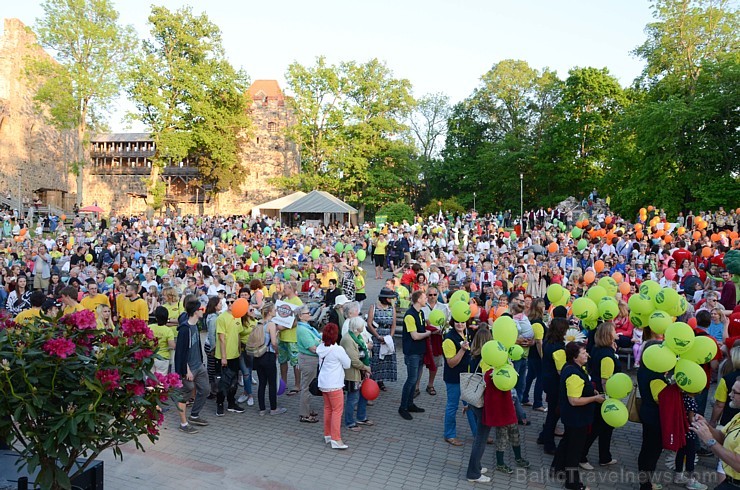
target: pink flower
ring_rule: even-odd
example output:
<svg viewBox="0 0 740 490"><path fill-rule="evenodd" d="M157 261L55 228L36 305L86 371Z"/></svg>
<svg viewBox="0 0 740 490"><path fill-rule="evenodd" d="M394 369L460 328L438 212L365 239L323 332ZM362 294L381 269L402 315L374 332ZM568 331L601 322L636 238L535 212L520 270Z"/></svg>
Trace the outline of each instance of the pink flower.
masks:
<svg viewBox="0 0 740 490"><path fill-rule="evenodd" d="M55 355L60 358L64 359L73 354L76 349L76 344L68 339L60 338L54 338L45 342L42 347L44 351L51 355Z"/></svg>
<svg viewBox="0 0 740 490"><path fill-rule="evenodd" d="M133 356L136 361L142 361L143 359L151 357L153 355L153 351L149 349L144 349L134 352Z"/></svg>
<svg viewBox="0 0 740 490"><path fill-rule="evenodd" d="M147 433L154 436L159 435L160 430L159 430L158 426L154 425L155 426L149 425L147 427Z"/></svg>
<svg viewBox="0 0 740 490"><path fill-rule="evenodd" d="M136 396L142 396L145 394L146 390L144 383L140 381L136 381L138 382L127 384L126 386L126 390Z"/></svg>
<svg viewBox="0 0 740 490"><path fill-rule="evenodd" d="M153 339L153 332L148 326L145 321L137 319L125 319L122 323L121 328L125 337L133 337L137 335L144 335L148 339Z"/></svg>
<svg viewBox="0 0 740 490"><path fill-rule="evenodd" d="M171 373L167 375L168 383L167 383L169 387L176 388L182 388L182 381L180 375L176 373Z"/></svg>
<svg viewBox="0 0 740 490"><path fill-rule="evenodd" d="M97 328L97 323L95 315L91 310L81 310L64 316L60 321L64 324L74 326L81 330L93 330Z"/></svg>
<svg viewBox="0 0 740 490"><path fill-rule="evenodd" d="M117 369L111 369L109 370L100 370L95 373L95 376L107 390L112 391L116 390L119 386L120 377L119 373Z"/></svg>

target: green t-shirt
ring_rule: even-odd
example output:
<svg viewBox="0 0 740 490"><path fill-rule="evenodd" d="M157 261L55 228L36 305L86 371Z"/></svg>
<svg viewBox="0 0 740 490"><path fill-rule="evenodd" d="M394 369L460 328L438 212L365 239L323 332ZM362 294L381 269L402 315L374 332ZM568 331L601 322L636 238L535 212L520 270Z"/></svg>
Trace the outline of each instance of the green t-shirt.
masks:
<svg viewBox="0 0 740 490"><path fill-rule="evenodd" d="M240 335L244 329L240 318L235 318L228 310L218 316L216 320L216 344L215 357L221 360L221 341L220 334L225 334L226 350L226 359L232 359L238 358L240 354L239 343Z"/></svg>
<svg viewBox="0 0 740 490"><path fill-rule="evenodd" d="M149 326L158 342L158 355L164 359L170 360L170 354L169 341L171 340L175 341L175 337L171 328L165 325L161 326L157 324L151 324Z"/></svg>

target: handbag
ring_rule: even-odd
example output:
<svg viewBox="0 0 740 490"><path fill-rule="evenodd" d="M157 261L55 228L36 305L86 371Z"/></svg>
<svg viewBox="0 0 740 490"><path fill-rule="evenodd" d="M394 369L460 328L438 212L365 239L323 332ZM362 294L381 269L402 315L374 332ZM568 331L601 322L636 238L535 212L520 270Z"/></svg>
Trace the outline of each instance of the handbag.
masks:
<svg viewBox="0 0 740 490"><path fill-rule="evenodd" d="M323 394L319 387L318 382L318 376L320 372L321 366L323 363L323 359L317 367L317 371L316 376L309 384L308 390L312 395L317 396L322 396Z"/></svg>
<svg viewBox="0 0 740 490"><path fill-rule="evenodd" d="M484 397L485 383L484 374L479 371L480 367L479 365L475 372L471 373L460 373L460 383L461 399L467 403L477 408L482 408L484 403Z"/></svg>
<svg viewBox="0 0 740 490"><path fill-rule="evenodd" d="M637 395L638 389L637 383L635 384L627 402L628 416L628 420L631 422L640 423L641 421L639 413L640 411L642 399Z"/></svg>

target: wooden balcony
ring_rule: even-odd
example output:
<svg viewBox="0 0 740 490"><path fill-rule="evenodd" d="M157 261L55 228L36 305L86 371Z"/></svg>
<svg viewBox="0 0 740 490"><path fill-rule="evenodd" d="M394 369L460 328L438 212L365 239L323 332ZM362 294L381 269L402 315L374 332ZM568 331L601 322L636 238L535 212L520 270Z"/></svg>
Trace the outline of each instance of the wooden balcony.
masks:
<svg viewBox="0 0 740 490"><path fill-rule="evenodd" d="M94 175L149 175L151 172L151 167L147 166L136 167L120 166L89 166L89 172ZM199 173L196 167L185 166L181 167L177 166L167 166L162 169L162 175L166 177L171 176L197 176Z"/></svg>
<svg viewBox="0 0 740 490"><path fill-rule="evenodd" d="M124 150L91 150L90 154L92 158L122 158L135 157L152 158L155 154L154 150L143 151L145 150L132 150L128 151Z"/></svg>

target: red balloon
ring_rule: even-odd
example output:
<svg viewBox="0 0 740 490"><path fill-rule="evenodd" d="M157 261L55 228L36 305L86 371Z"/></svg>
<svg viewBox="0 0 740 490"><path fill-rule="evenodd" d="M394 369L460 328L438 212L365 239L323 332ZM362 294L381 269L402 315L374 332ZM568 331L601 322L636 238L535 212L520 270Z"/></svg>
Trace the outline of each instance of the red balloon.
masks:
<svg viewBox="0 0 740 490"><path fill-rule="evenodd" d="M366 399L370 401L377 399L379 395L380 391L378 383L372 379L368 378L362 382L361 391L362 396Z"/></svg>
<svg viewBox="0 0 740 490"><path fill-rule="evenodd" d="M697 326L697 321L695 317L692 317L688 319L687 324L693 328L696 328Z"/></svg>
<svg viewBox="0 0 740 490"><path fill-rule="evenodd" d="M233 303L231 310L232 315L236 318L242 318L247 312L249 308L249 302L244 298L239 298Z"/></svg>

